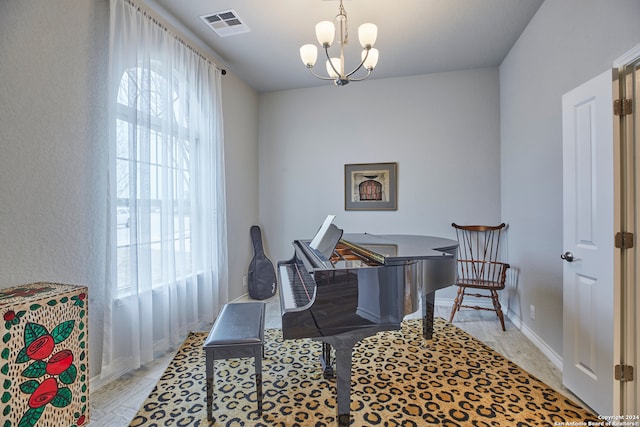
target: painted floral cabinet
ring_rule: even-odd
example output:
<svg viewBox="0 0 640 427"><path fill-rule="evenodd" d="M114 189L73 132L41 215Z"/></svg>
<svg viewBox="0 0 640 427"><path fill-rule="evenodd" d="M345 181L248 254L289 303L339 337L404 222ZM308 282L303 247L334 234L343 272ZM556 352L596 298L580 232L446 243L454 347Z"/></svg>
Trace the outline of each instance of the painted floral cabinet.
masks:
<svg viewBox="0 0 640 427"><path fill-rule="evenodd" d="M88 424L89 418L88 315L87 287L51 283L35 283L0 290L1 337L0 356L0 427L74 427Z"/></svg>

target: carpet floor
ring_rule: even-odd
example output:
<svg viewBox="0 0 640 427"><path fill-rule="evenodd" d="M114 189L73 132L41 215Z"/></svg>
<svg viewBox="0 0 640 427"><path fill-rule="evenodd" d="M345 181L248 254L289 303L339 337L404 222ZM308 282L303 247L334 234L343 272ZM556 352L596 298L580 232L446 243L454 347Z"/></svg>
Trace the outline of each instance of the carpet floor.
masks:
<svg viewBox="0 0 640 427"><path fill-rule="evenodd" d="M404 321L400 330L381 333L363 340L355 346L353 357L351 403L351 426L546 426L598 422L597 416L556 391L454 325L436 318L433 340L424 341L421 336L421 323L417 320ZM215 362L214 422L207 421L204 355L202 345L207 334L201 331L190 334L129 426L279 426L283 427L336 425L335 382L324 379L318 362L321 346L319 342L308 340L283 340L279 329L268 329L265 334L265 357L263 361L263 415L258 417L252 359L234 359Z"/></svg>

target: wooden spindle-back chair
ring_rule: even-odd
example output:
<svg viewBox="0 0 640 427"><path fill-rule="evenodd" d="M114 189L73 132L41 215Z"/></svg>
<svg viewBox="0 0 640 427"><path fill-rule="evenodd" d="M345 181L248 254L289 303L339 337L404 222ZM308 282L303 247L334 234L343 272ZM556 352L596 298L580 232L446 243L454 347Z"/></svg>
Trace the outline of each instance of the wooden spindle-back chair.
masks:
<svg viewBox="0 0 640 427"><path fill-rule="evenodd" d="M456 283L458 290L450 316L451 323L456 312L464 307L479 310L495 311L500 321L503 331L505 331L504 317L499 299L498 290L505 289L506 275L509 264L499 261L501 232L507 225L503 223L497 226L477 225L462 226L454 223L452 225L455 229L459 245L458 256L458 275ZM464 296L491 298L494 309L475 305L463 305ZM473 293L469 293L469 289L473 289Z"/></svg>

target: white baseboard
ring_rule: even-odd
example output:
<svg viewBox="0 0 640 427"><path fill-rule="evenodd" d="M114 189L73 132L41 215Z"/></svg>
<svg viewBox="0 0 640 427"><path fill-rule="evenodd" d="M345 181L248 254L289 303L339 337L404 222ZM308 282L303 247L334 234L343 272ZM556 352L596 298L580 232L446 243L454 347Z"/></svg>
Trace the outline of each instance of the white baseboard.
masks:
<svg viewBox="0 0 640 427"><path fill-rule="evenodd" d="M553 364L562 372L563 361L562 357L550 347L531 329L525 324L521 320L517 315L510 310L507 310L506 315L513 324L547 357L548 357Z"/></svg>
<svg viewBox="0 0 640 427"><path fill-rule="evenodd" d="M490 299L486 298L478 298L470 297L466 296L464 300L464 305L474 305L485 308L493 308L493 306ZM453 306L454 300L453 298L435 298L435 305L442 306L447 306L450 308Z"/></svg>
<svg viewBox="0 0 640 427"><path fill-rule="evenodd" d="M238 297L228 302L232 303L235 303L240 302L248 298L249 294L250 293L246 292L244 293Z"/></svg>
<svg viewBox="0 0 640 427"><path fill-rule="evenodd" d="M518 330L519 330L561 371L563 363L562 357L544 342L535 332L522 322L521 318L516 315L512 310L506 310L505 315ZM453 305L453 298L436 298L435 304L450 307ZM473 304L483 307L492 308L492 304L487 300L473 299Z"/></svg>

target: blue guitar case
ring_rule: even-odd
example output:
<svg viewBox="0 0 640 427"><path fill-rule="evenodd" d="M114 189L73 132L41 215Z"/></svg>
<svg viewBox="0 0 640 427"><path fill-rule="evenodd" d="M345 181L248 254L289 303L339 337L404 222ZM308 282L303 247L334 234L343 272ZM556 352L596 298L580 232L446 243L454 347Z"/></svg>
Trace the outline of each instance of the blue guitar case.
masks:
<svg viewBox="0 0 640 427"><path fill-rule="evenodd" d="M254 256L249 266L248 273L248 289L250 297L254 299L261 300L269 298L275 295L277 286L277 280L274 267L272 263L264 253L260 227L255 225L250 228L250 233L254 251Z"/></svg>

